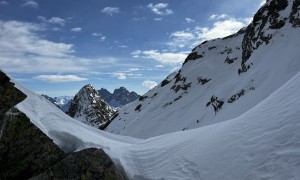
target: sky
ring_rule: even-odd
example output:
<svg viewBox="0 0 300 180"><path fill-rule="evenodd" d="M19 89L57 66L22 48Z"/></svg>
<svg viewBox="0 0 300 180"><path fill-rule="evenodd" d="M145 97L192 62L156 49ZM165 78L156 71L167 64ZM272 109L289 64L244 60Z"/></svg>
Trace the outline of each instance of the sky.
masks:
<svg viewBox="0 0 300 180"><path fill-rule="evenodd" d="M53 97L66 95L73 96L86 84L91 84L97 89L105 88L111 91L122 86L139 94L143 94L158 84L171 73L179 69L186 57L194 47L206 40L223 37L236 32L250 23L254 14L265 1L261 0L168 0L162 1L152 0L18 0L0 1L0 68L6 72L26 87L40 94L46 94Z"/></svg>

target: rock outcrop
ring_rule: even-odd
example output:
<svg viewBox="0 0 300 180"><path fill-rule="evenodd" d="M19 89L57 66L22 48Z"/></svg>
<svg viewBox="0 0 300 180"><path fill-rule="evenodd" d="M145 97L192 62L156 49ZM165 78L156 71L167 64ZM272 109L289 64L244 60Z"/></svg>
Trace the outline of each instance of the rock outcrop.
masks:
<svg viewBox="0 0 300 180"><path fill-rule="evenodd" d="M97 128L102 129L103 125L104 127L106 123L108 123L111 118L114 114L115 110L106 103L100 96L97 91L92 85L88 84L83 87L75 96L71 103L69 110L68 109L67 113L69 116L82 122Z"/></svg>
<svg viewBox="0 0 300 180"><path fill-rule="evenodd" d="M76 152L65 153L52 140L33 124L25 114L14 107L17 104L24 100L27 97L20 91L14 87L14 83L10 82L10 78L0 71L0 180L11 179L67 179L98 179L102 180L115 179L121 180L126 179L114 164L108 155L101 149L91 148Z"/></svg>

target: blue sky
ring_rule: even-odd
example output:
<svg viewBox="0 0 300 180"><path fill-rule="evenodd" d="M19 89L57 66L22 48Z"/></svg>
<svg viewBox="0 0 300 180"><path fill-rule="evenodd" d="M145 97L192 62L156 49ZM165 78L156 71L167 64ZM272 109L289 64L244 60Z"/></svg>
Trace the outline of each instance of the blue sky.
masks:
<svg viewBox="0 0 300 180"><path fill-rule="evenodd" d="M202 41L229 35L239 30L250 22L253 15L264 1L262 0L184 0L169 0L163 1L133 0L127 1L119 0L9 0L0 1L0 67L28 88L36 92L52 96L73 95L83 86L88 83L93 84L96 89L105 88L111 91L123 85L129 90L142 94L160 82L169 74L180 67L189 52Z"/></svg>

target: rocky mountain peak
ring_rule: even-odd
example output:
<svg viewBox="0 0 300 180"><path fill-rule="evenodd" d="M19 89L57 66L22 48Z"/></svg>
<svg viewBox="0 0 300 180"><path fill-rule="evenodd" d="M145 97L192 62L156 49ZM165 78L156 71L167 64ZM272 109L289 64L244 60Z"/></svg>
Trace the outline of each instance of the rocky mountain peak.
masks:
<svg viewBox="0 0 300 180"><path fill-rule="evenodd" d="M268 44L271 40L274 35L278 30L282 28L289 22L293 27L300 27L300 14L299 16L300 0L268 0L258 11L254 16L252 23L247 27L245 35L242 44L242 49L243 49L241 66L243 67L241 69L244 73L248 69L246 64L245 64L252 54L254 50L259 48L263 44Z"/></svg>
<svg viewBox="0 0 300 180"><path fill-rule="evenodd" d="M139 98L139 95L136 93L132 91L133 92L129 92L125 87L121 87L117 89L115 89L113 93L111 93L107 90L102 88L98 91L102 98L111 106L117 108L121 107L129 103L130 103Z"/></svg>
<svg viewBox="0 0 300 180"><path fill-rule="evenodd" d="M102 126L109 121L109 120L113 115L115 111L102 99L98 93L98 92L91 84L87 84L82 88L80 90L75 96L71 103L69 110L68 109L67 114L74 118L92 126L94 126L101 129Z"/></svg>

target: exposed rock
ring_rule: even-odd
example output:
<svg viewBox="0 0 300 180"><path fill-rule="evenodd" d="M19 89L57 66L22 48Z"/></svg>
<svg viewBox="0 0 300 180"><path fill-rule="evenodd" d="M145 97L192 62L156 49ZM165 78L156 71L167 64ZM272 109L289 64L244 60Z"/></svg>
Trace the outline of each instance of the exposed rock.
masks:
<svg viewBox="0 0 300 180"><path fill-rule="evenodd" d="M198 77L197 80L199 84L200 82L202 86L203 85L210 81L211 79L204 78L202 77Z"/></svg>
<svg viewBox="0 0 300 180"><path fill-rule="evenodd" d="M269 1L262 7L259 10L255 15L253 19L253 22L247 27L244 38L242 44L243 53L242 54L242 60L241 65L244 65L248 59L249 59L252 54L253 50L257 49L262 43L268 44L273 35L269 34L266 34L266 29L270 28L273 29L277 29L281 28L284 24L284 19L279 19L280 15L279 12L285 9L288 5L288 1L286 0L272 0L274 1Z"/></svg>
<svg viewBox="0 0 300 180"><path fill-rule="evenodd" d="M14 87L14 85L4 73L0 71L0 144L0 179L27 179L37 174L42 172L47 168L55 163L64 156L63 151L59 149L59 147L53 143L53 141L44 134L35 126L29 120L26 115L14 108L14 106L25 99L27 97L23 93Z"/></svg>
<svg viewBox="0 0 300 180"><path fill-rule="evenodd" d="M8 111L11 108L26 98L26 95L14 87L14 83L10 82L10 80L8 76L6 76L6 74L1 71L0 72L0 119L4 114L4 113Z"/></svg>
<svg viewBox="0 0 300 180"><path fill-rule="evenodd" d="M20 112L16 109L13 109L5 115L3 119L0 119L2 126L1 128L2 130L0 141L0 179L27 179L44 171L51 166L64 157L64 153L58 146L53 143L53 141L44 134L34 125L30 121L26 116L26 115Z"/></svg>
<svg viewBox="0 0 300 180"><path fill-rule="evenodd" d="M80 121L95 127L102 129L102 125L103 127L110 119L114 114L115 112L99 95L96 89L91 86L93 85L88 84L83 87L76 95L72 101L69 109L67 112L68 115Z"/></svg>
<svg viewBox="0 0 300 180"><path fill-rule="evenodd" d="M64 159L53 166L45 172L31 179L32 180L41 180L64 179L71 179L86 180L90 179L90 180L94 179L101 180L121 180L126 179L118 170L111 159L106 154L103 150L94 148L90 148L77 152L71 153Z"/></svg>
<svg viewBox="0 0 300 180"><path fill-rule="evenodd" d="M121 87L117 89L115 89L113 93L111 93L107 90L103 88L101 88L98 92L102 99L104 99L109 105L113 107L118 108L125 106L125 105L134 101L139 98L139 95L135 92L129 92L125 87Z"/></svg>
<svg viewBox="0 0 300 180"><path fill-rule="evenodd" d="M231 96L227 101L228 103L232 103L238 99L245 94L245 90L243 88L241 91Z"/></svg>
<svg viewBox="0 0 300 180"><path fill-rule="evenodd" d="M198 55L197 52L193 52L189 54L185 60L183 64L187 63L188 61L195 60L201 58L203 58L203 55Z"/></svg>
<svg viewBox="0 0 300 180"><path fill-rule="evenodd" d="M210 101L206 104L207 108L209 105L212 105L214 109L215 113L219 111L222 107L224 103L224 101L219 99L218 98L218 97L213 95L210 99Z"/></svg>
<svg viewBox="0 0 300 180"><path fill-rule="evenodd" d="M300 2L299 0L295 0L292 7L292 11L290 15L290 22L293 26L294 27L300 27L300 12L299 14L300 8Z"/></svg>

